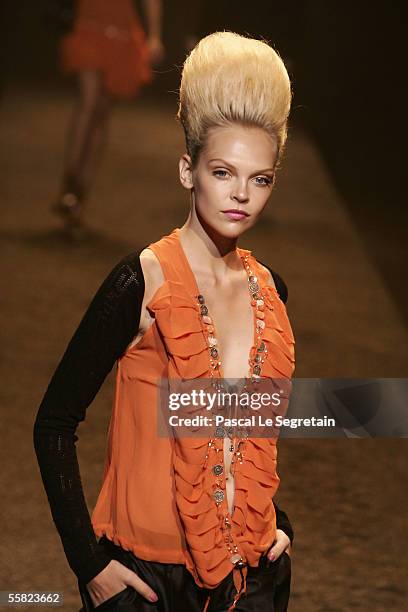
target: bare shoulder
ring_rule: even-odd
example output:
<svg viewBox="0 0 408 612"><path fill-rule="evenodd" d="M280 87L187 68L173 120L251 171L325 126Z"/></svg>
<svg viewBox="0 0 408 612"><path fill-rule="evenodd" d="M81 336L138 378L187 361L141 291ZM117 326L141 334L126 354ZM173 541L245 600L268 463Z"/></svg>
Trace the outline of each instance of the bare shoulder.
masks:
<svg viewBox="0 0 408 612"><path fill-rule="evenodd" d="M140 252L140 261L145 281L145 294L144 305L150 301L154 294L164 281L164 277L160 262L152 250L147 247Z"/></svg>
<svg viewBox="0 0 408 612"><path fill-rule="evenodd" d="M267 279L267 284L269 284L276 289L276 286L271 272L269 268L259 262L258 262L263 271L266 273Z"/></svg>
<svg viewBox="0 0 408 612"><path fill-rule="evenodd" d="M128 345L127 350L137 345L154 321L154 316L152 316L146 307L158 289L164 283L164 277L160 263L152 250L145 248L139 254L139 259L143 274L145 289L141 310L139 326L137 335L133 338L131 343Z"/></svg>

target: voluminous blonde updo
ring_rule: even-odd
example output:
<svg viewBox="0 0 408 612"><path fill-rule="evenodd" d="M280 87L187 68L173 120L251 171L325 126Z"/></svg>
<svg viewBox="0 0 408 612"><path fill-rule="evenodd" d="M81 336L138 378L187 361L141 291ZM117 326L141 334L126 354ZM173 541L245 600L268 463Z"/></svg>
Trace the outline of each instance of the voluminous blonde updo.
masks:
<svg viewBox="0 0 408 612"><path fill-rule="evenodd" d="M182 73L179 96L179 106L177 117L181 122L185 134L187 151L195 165L209 129L216 126L224 126L234 122L263 128L276 139L278 150L278 160L282 153L287 135L287 123L291 102L291 84L285 65L276 51L268 43L231 32L216 32L201 39L185 60Z"/></svg>

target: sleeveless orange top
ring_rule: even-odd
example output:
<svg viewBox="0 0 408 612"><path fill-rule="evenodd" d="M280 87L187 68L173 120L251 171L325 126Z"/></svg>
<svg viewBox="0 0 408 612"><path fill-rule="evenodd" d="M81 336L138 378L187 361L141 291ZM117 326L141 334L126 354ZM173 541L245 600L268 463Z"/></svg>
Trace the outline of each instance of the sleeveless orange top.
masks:
<svg viewBox="0 0 408 612"><path fill-rule="evenodd" d="M225 518L230 522L229 532L234 549L247 565L257 566L262 553L269 549L275 539L276 518L272 499L278 487L276 438L249 438L245 440L244 460L235 464L234 478L235 488L233 513L229 516L226 496L222 503L216 503L213 496L216 477L213 472L214 463L219 463L218 450L223 449L223 439L217 441L209 451L207 439L159 437L157 433L160 419L158 408L159 379L190 379L210 376L209 348L197 298L199 291L195 278L179 239L179 227L150 246L162 265L164 281L146 306L155 319L138 343L127 350L117 363L115 398L109 429L107 454L102 487L92 517L93 529L98 536L105 535L114 542L145 560L166 563L184 563L198 586L213 589L232 571L238 596L245 591L246 566L238 568L231 559L231 553L224 540ZM274 286L268 284L268 275L249 250L237 248L238 255L247 260L260 285L259 293L264 301L264 327L262 337L268 350L262 368L262 377L289 379L294 371L294 339L284 304ZM254 342L251 354L257 349Z"/></svg>

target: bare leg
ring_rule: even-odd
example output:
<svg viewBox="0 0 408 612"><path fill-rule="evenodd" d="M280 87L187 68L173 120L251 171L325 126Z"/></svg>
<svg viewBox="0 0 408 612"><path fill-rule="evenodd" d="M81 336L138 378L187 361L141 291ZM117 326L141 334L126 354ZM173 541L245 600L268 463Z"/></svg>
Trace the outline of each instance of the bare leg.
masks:
<svg viewBox="0 0 408 612"><path fill-rule="evenodd" d="M103 150L107 131L108 121L110 116L111 100L105 92L101 90L99 94L97 104L93 115L91 128L88 135L88 138L83 149L83 153L81 161L81 181L85 192L87 192L95 174L97 168L101 160Z"/></svg>
<svg viewBox="0 0 408 612"><path fill-rule="evenodd" d="M84 71L79 74L80 95L72 117L68 136L61 193L58 201L54 208L58 213L63 215L69 224L76 225L80 223L83 210L83 201L90 184L96 164L100 157L102 138L104 134L110 107L109 98L103 90L101 74L95 71Z"/></svg>

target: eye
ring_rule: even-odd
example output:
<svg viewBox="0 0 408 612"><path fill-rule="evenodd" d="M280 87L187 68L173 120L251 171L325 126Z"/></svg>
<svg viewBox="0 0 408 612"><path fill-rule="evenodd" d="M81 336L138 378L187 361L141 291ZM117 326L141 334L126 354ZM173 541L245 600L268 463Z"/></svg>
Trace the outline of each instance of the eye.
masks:
<svg viewBox="0 0 408 612"><path fill-rule="evenodd" d="M226 178L228 174L228 171L223 169L218 169L213 171L213 175L222 178Z"/></svg>
<svg viewBox="0 0 408 612"><path fill-rule="evenodd" d="M256 181L258 185L263 186L268 186L272 184L272 178L265 176L257 176L259 177L255 177L255 181Z"/></svg>

